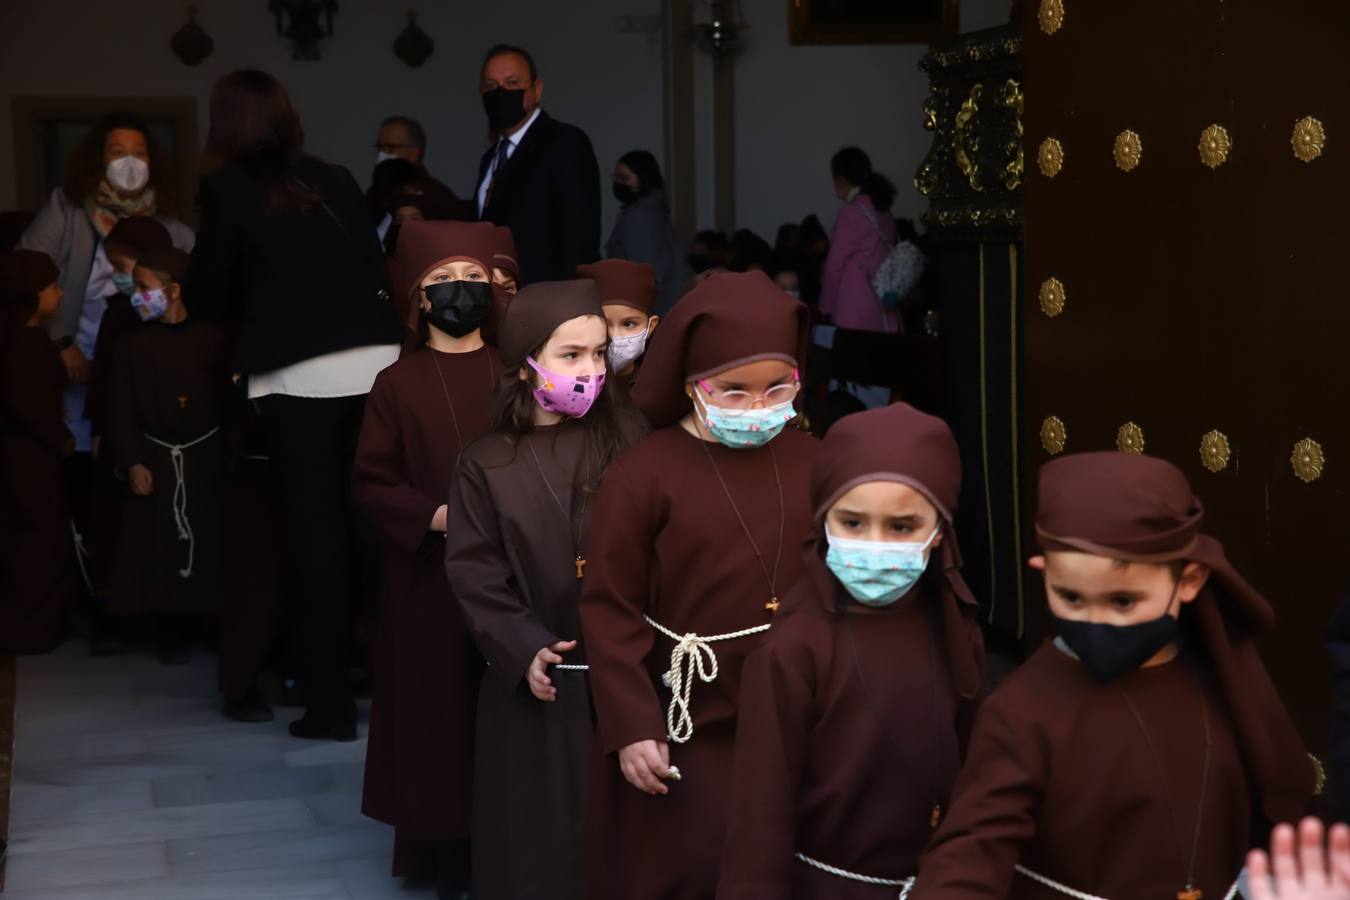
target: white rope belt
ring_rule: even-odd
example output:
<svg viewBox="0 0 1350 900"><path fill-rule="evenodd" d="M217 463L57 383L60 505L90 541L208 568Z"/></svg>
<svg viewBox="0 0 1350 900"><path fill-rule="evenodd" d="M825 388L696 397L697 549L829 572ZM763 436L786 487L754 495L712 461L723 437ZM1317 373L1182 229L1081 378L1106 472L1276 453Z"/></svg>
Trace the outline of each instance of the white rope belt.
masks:
<svg viewBox="0 0 1350 900"><path fill-rule="evenodd" d="M718 677L718 661L710 644L749 636L769 630L770 624L765 624L731 633L713 636L702 636L690 633L681 636L664 627L648 616L644 616L645 621L658 632L676 642L670 657L670 668L662 677L663 684L671 690L672 696L667 712L668 738L675 743L686 743L692 737L694 729L690 703L691 692L696 677L705 683L712 683Z"/></svg>
<svg viewBox="0 0 1350 900"><path fill-rule="evenodd" d="M191 576L194 562L195 540L187 513L187 486L183 452L211 438L219 431L219 426L191 441L180 444L174 444L163 441L148 434L144 435L150 442L169 450L176 480L173 497L173 512L179 540L188 542L187 566L179 570L180 577L185 579Z"/></svg>
<svg viewBox="0 0 1350 900"><path fill-rule="evenodd" d="M567 671L589 671L589 665L559 664L555 664L551 667L556 670Z"/></svg>
<svg viewBox="0 0 1350 900"><path fill-rule="evenodd" d="M900 888L899 900L906 900L915 882L915 878L911 877L903 879L887 879L855 873L826 864L797 851L795 858L815 868L835 876L870 885Z"/></svg>
<svg viewBox="0 0 1350 900"><path fill-rule="evenodd" d="M95 590L89 573L87 564L89 553L83 537L72 518L70 524L78 566L90 597L95 597Z"/></svg>
<svg viewBox="0 0 1350 900"><path fill-rule="evenodd" d="M1055 891L1078 900L1108 900L1101 897L1077 890L1033 871L1019 864L1015 866L1015 871L1038 883ZM1240 880L1234 882L1222 900L1234 900L1238 892Z"/></svg>

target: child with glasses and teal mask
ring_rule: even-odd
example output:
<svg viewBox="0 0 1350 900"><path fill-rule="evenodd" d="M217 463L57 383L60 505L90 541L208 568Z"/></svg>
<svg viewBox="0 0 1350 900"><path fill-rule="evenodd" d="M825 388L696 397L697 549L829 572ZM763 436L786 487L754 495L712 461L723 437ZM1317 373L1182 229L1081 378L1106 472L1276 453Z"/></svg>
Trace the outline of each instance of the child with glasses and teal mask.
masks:
<svg viewBox="0 0 1350 900"><path fill-rule="evenodd" d="M808 323L806 310L761 272L712 275L677 303L652 337L632 397L656 431L613 466L598 494L581 607L598 723L588 804L587 897L599 900L639 897L711 897L716 889L725 830L742 665L772 623L781 598L803 572L799 549L813 521L805 485L820 442L793 425Z"/></svg>
<svg viewBox="0 0 1350 900"><path fill-rule="evenodd" d="M810 493L816 526L804 552L805 574L787 595L761 647L747 660L742 678L731 809L718 898L780 897L861 900L901 897L913 882L920 854L941 822L958 771L982 678L984 655L974 600L963 578L952 516L960 495L961 465L955 440L945 423L904 403L843 417L826 435L811 472Z"/></svg>

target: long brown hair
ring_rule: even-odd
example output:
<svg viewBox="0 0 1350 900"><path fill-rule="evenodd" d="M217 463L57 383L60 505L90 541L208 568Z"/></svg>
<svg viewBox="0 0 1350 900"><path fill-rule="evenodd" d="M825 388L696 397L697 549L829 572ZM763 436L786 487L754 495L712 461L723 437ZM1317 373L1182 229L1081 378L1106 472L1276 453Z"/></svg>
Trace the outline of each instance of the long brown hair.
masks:
<svg viewBox="0 0 1350 900"><path fill-rule="evenodd" d="M69 160L63 189L69 201L76 206L82 206L86 199L95 196L106 172L105 147L109 132L120 129L138 131L146 140L148 156L149 178L148 187L155 190L157 209L162 212L172 211L173 205L169 167L161 151L151 138L147 123L142 117L127 111L115 111L104 116L95 123L76 147Z"/></svg>
<svg viewBox="0 0 1350 900"><path fill-rule="evenodd" d="M267 214L287 212L313 212L323 200L322 195L296 175L297 164L303 157L304 135L299 116L282 84L270 74L257 69L243 69L224 76L213 86L209 109L210 121L203 168L207 174L225 165L236 165L243 169L267 195Z"/></svg>

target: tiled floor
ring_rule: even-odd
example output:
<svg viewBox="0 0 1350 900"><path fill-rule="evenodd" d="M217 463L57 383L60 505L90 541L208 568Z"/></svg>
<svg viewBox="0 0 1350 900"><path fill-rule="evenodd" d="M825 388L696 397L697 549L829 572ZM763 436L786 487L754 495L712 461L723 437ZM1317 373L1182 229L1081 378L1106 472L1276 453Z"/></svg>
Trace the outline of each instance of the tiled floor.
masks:
<svg viewBox="0 0 1350 900"><path fill-rule="evenodd" d="M392 830L362 817L359 811L365 737L351 744L301 742L287 736L284 727L295 711L281 709L276 723L249 726L224 719L217 709L214 657L203 653L188 666L168 670L142 654L92 660L75 641L52 655L19 659L13 798L6 900L385 900L435 896L430 888L412 889L389 876Z"/></svg>

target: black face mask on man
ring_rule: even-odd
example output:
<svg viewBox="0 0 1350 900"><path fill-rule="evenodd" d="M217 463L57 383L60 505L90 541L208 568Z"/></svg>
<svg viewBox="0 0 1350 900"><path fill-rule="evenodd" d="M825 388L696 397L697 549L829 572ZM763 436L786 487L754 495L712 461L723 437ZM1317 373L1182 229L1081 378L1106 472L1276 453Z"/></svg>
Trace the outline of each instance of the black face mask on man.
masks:
<svg viewBox="0 0 1350 900"><path fill-rule="evenodd" d="M637 190L629 185L619 182L613 182L613 193L616 200L621 204L626 206L632 203L637 197Z"/></svg>
<svg viewBox="0 0 1350 900"><path fill-rule="evenodd" d="M462 338L485 324L490 316L493 303L492 285L487 282L463 281L436 282L422 288L430 304L430 309L424 309L421 314L427 323L454 338Z"/></svg>
<svg viewBox="0 0 1350 900"><path fill-rule="evenodd" d="M516 125L526 116L524 101L526 91L522 89L509 89L498 87L481 94L484 109L492 130L499 132Z"/></svg>
<svg viewBox="0 0 1350 900"><path fill-rule="evenodd" d="M1109 682L1138 668L1169 644L1177 640L1179 632L1179 621L1170 614L1176 591L1161 617L1127 626L1072 620L1053 615L1058 635L1099 681Z"/></svg>

